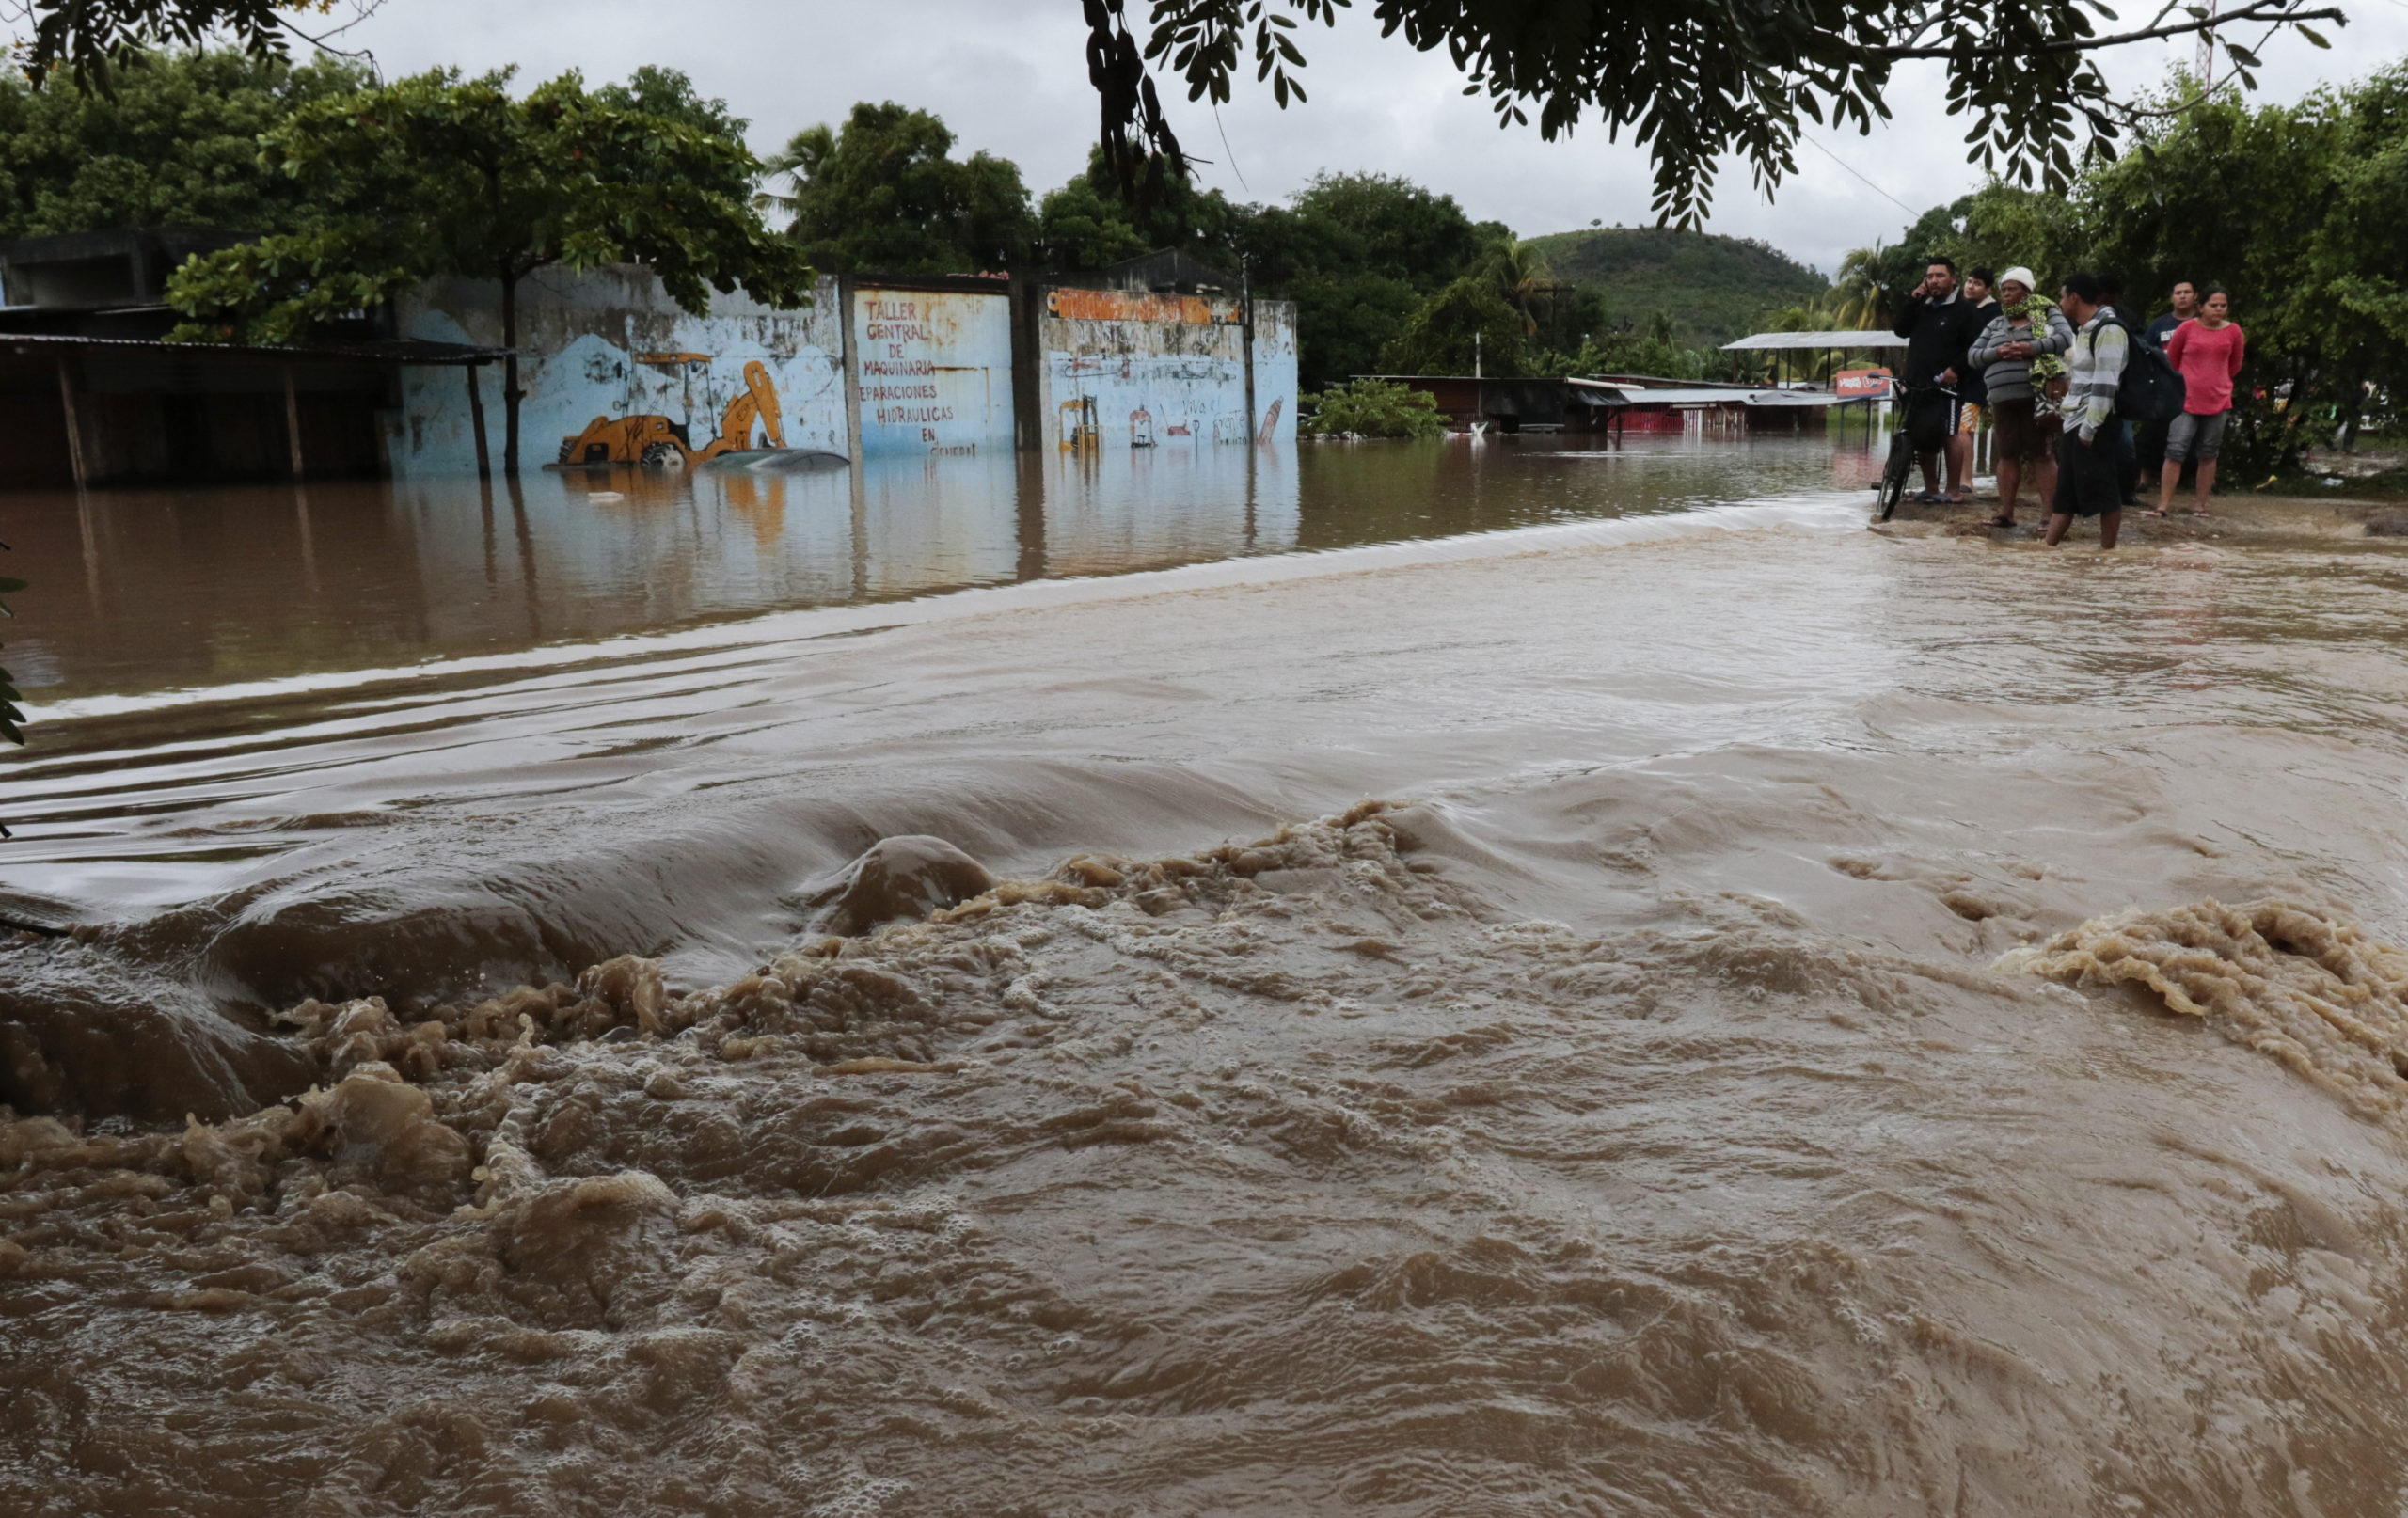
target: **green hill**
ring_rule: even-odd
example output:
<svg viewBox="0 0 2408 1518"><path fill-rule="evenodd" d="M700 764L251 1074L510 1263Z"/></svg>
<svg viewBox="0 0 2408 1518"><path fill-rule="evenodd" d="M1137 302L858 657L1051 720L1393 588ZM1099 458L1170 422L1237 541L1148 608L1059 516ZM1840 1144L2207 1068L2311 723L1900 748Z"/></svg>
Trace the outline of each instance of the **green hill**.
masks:
<svg viewBox="0 0 2408 1518"><path fill-rule="evenodd" d="M1542 252L1559 280L1598 288L1613 323L1642 323L1657 309L1671 318L1676 337L1685 343L1722 343L1759 330L1764 313L1819 294L1829 286L1825 277L1761 242L1663 228L1612 228L1548 234L1528 240Z"/></svg>

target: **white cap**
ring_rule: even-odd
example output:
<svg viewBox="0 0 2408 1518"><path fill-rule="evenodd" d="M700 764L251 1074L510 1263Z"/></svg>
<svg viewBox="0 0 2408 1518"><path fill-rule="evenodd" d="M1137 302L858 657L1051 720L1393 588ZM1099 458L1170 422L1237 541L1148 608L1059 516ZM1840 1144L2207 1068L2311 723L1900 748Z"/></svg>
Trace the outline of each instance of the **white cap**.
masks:
<svg viewBox="0 0 2408 1518"><path fill-rule="evenodd" d="M2021 284L2028 290L2035 290L2038 288L2036 279L2029 268L2019 265L2005 270L2000 277L2000 284L2013 282Z"/></svg>

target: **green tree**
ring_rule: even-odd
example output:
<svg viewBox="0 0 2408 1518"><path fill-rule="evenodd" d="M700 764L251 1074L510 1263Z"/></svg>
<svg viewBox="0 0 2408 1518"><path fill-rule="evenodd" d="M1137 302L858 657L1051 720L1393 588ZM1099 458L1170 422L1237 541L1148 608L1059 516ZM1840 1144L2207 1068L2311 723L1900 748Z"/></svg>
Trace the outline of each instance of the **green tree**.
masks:
<svg viewBox="0 0 2408 1518"><path fill-rule="evenodd" d="M514 99L507 70L470 80L447 68L350 95L309 102L263 139L266 161L317 197L306 227L190 261L170 280L169 300L188 318L174 335L181 340L295 343L325 321L372 306L424 277L456 275L498 280L504 345L515 348L517 282L538 267L641 261L688 310L707 310L709 289L731 293L740 281L753 297L780 307L807 303L812 272L797 247L764 226L749 201L759 166L718 102L698 102L677 75L642 71L628 87L590 91L574 71ZM505 470L518 469L520 391L515 356L505 360Z"/></svg>
<svg viewBox="0 0 2408 1518"><path fill-rule="evenodd" d="M2111 151L2126 113L2091 55L2107 48L2209 31L2244 83L2259 61L2238 39L2259 24L2295 27L2316 45L2326 44L2305 22L2347 20L2337 7L2307 0L2242 0L2217 15L2170 4L2139 28L2100 36L2094 17L2115 15L2096 0L2043 0L2009 7L1980 0L1776 0L1736 8L1680 0L1518 0L1513 4L1466 4L1462 0L1383 0L1374 8L1384 32L1424 53L1444 50L1505 123L1536 124L1552 140L1593 114L1612 138L1626 130L1652 153L1658 214L1692 226L1708 208L1720 159L1738 157L1766 190L1794 171L1797 136L1811 124L1855 123L1862 132L1890 116L1886 93L1900 63L1937 61L1947 77L1949 110L1979 118L1969 136L1978 162L2060 188L2076 178L2078 148ZM1183 178L1185 164L1147 61L1185 83L1190 99L1227 103L1235 74L1249 62L1281 106L1304 98L1297 17L1332 25L1347 0L1150 0L1143 43L1127 27L1128 0L1082 0L1089 33L1081 48L1101 103L1102 144L1121 189ZM272 0L33 0L32 67L66 62L83 79L158 40L193 42L222 33L254 52L277 47L288 25Z"/></svg>
<svg viewBox="0 0 2408 1518"><path fill-rule="evenodd" d="M1498 293L1494 278L1475 274L1465 276L1421 302L1378 356L1381 369L1398 374L1482 374L1500 377L1526 374L1527 349L1521 315Z"/></svg>
<svg viewBox="0 0 2408 1518"><path fill-rule="evenodd" d="M1956 241L1943 245L1965 270L1982 266L1996 272L2020 264L2031 268L2046 288L2041 293L2053 295L2057 281L2077 265L2086 236L2077 207L2065 195L2049 195L1995 181L1956 203L1961 229Z"/></svg>
<svg viewBox="0 0 2408 1518"><path fill-rule="evenodd" d="M805 127L768 166L793 185L791 196L773 201L791 210L790 234L818 266L847 271L876 270L901 274L970 273L1004 269L1022 261L1034 226L1018 166L981 150L963 162L949 157L956 138L938 117L892 103L855 104L842 128Z"/></svg>
<svg viewBox="0 0 2408 1518"><path fill-rule="evenodd" d="M1536 338L1540 329L1535 308L1536 302L1560 288L1544 253L1530 243L1510 237L1491 244L1481 260L1480 270L1495 282L1499 293L1522 315L1526 338Z"/></svg>
<svg viewBox="0 0 2408 1518"><path fill-rule="evenodd" d="M1251 208L1230 202L1217 190L1199 190L1185 178L1165 182L1149 203L1123 193L1100 150L1091 152L1086 170L1043 198L1038 213L1040 241L1049 268L1064 274L1099 267L1163 249L1180 249L1234 276L1244 259L1242 238L1254 213Z"/></svg>
<svg viewBox="0 0 2408 1518"><path fill-rule="evenodd" d="M1728 373L1728 356L1711 347L1683 346L1668 314L1660 310L1650 313L1646 321L1600 335L1579 354L1572 369L1578 372L1639 375L1696 381Z"/></svg>
<svg viewBox="0 0 2408 1518"><path fill-rule="evenodd" d="M2408 280L2402 280L2402 249L2408 249L2408 68L2397 67L2379 73L2343 99L2338 127L2344 142L2334 165L2334 191L2324 226L2309 255L2308 277L2331 291L2337 307L2370 334L2341 373L2336 395L2343 447L2354 448L2359 422L2372 397L2382 395L2395 416L2408 407Z"/></svg>
<svg viewBox="0 0 2408 1518"><path fill-rule="evenodd" d="M2294 467L2301 449L2328 424L2345 429L2363 406L2367 384L2391 389L2408 382L2408 335L2397 324L2400 253L2408 230L2400 178L2408 156L2408 67L2396 65L2359 86L2313 92L2293 105L2250 109L2234 91L2222 91L2154 121L2143 132L2140 150L2091 177L2079 199L2094 261L2121 271L2131 293L2147 303L2178 278L2226 286L2250 344L2225 454L2245 472ZM2188 81L2178 80L2169 96L2191 94Z"/></svg>
<svg viewBox="0 0 2408 1518"><path fill-rule="evenodd" d="M1886 249L1878 242L1873 247L1851 249L1843 259L1829 295L1834 329L1862 330L1882 326L1894 318L1884 314L1889 308L1889 292L1880 281L1879 271Z"/></svg>
<svg viewBox="0 0 2408 1518"><path fill-rule="evenodd" d="M1982 266L1996 272L2020 264L2032 268L2049 294L2062 277L2088 261L2090 237L2078 201L2062 195L2046 195L1992 180L1979 191L1926 212L1892 245L1850 252L1834 285L1849 293L1838 308L1851 318L1842 325L1864 325L1868 301L1876 322L1883 326L1895 320L1903 301L1921 281L1930 261L1943 257L1955 261L1961 273Z"/></svg>
<svg viewBox="0 0 2408 1518"><path fill-rule="evenodd" d="M1535 330L1530 337L1531 349L1553 355L1575 355L1612 327L1604 293L1592 285L1558 283L1536 293L1531 303ZM1571 372L1577 359L1566 359L1560 365L1550 361L1546 371Z"/></svg>
<svg viewBox="0 0 2408 1518"><path fill-rule="evenodd" d="M1868 282L1881 293L1878 319L1885 325L1896 319L1902 305L1922 281L1928 264L1937 258L1955 258L1961 246L1963 217L1970 205L1970 196L1950 204L1930 208L1907 229L1894 244L1875 248L1864 273Z"/></svg>
<svg viewBox="0 0 2408 1518"><path fill-rule="evenodd" d="M0 240L110 229L195 227L261 232L291 229L307 213L308 190L260 164L259 140L304 103L353 92L366 82L363 69L325 58L299 66L230 51L186 51L154 55L141 67L121 71L112 93L34 88L15 71L0 72Z"/></svg>
<svg viewBox="0 0 2408 1518"><path fill-rule="evenodd" d="M1287 206L1263 208L1244 226L1242 245L1255 292L1292 298L1297 304L1301 375L1307 387L1327 385L1380 367L1382 350L1399 334L1422 300L1469 272L1490 245L1512 236L1500 224L1473 222L1451 197L1438 195L1400 177L1368 173L1318 175Z"/></svg>

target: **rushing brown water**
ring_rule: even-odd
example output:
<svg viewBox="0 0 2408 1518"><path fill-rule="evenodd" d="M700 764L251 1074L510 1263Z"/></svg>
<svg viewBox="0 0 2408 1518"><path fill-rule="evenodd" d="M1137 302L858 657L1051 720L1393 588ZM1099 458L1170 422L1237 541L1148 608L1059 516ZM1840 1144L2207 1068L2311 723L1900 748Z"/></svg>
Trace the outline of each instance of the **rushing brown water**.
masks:
<svg viewBox="0 0 2408 1518"><path fill-rule="evenodd" d="M2408 925L2399 554L2307 541L2067 551L1865 530L1828 456L1799 450L1743 502L1619 518L1569 509L1503 532L1212 563L1205 547L1114 561L1186 567L908 601L842 593L755 615L702 596L641 625L594 601L594 643L501 631L427 662L295 654L230 693L59 658L61 701L10 775L12 912L85 928L0 949L8 1123L0 1144L0 1511L171 1513L2396 1513L2408 1478ZM1578 459L1527 457L1479 482L1535 501Z"/></svg>

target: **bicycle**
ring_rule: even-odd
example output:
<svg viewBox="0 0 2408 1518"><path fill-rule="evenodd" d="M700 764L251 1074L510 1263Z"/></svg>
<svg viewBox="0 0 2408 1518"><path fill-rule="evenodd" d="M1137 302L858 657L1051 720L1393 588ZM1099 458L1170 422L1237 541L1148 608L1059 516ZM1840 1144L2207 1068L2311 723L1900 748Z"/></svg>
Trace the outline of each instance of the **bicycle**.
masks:
<svg viewBox="0 0 2408 1518"><path fill-rule="evenodd" d="M1950 387L1911 384L1901 381L1894 385L1902 399L1898 407L1898 418L1882 477L1876 486L1878 510L1874 523L1889 523L1903 498L1914 468L1917 452L1911 428L1916 395L1936 395L1945 398L1951 421L1955 420L1957 391Z"/></svg>

